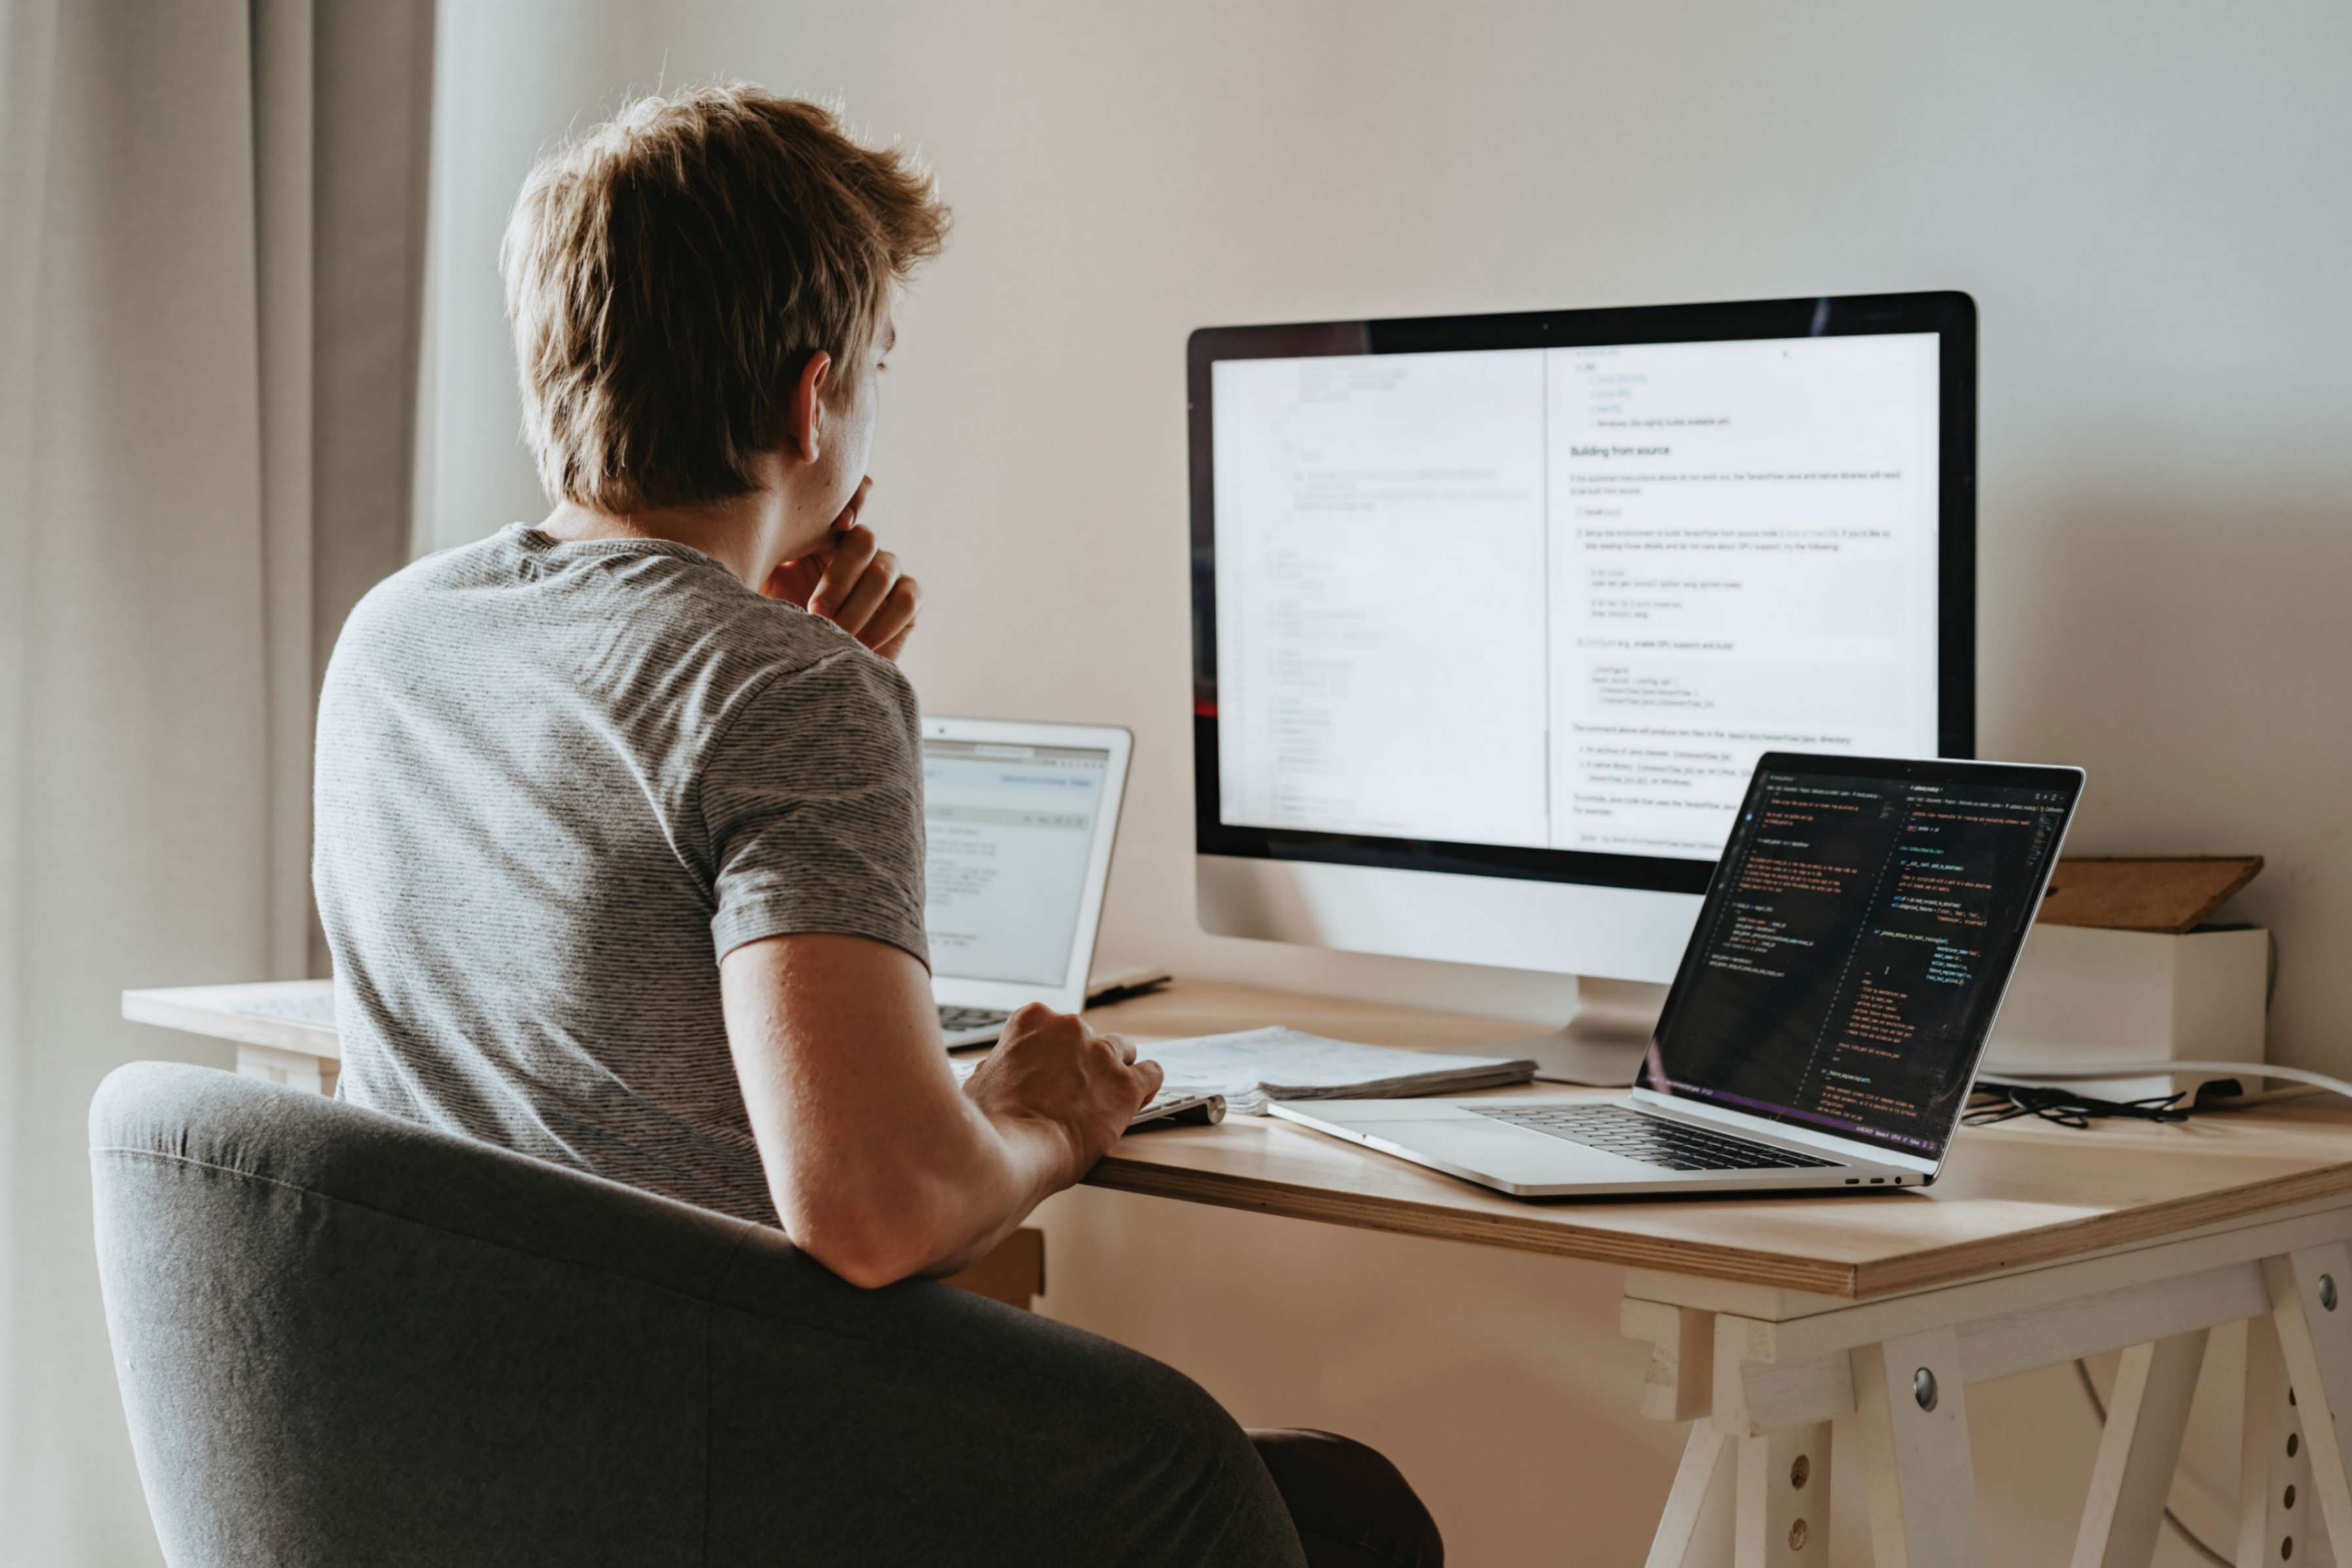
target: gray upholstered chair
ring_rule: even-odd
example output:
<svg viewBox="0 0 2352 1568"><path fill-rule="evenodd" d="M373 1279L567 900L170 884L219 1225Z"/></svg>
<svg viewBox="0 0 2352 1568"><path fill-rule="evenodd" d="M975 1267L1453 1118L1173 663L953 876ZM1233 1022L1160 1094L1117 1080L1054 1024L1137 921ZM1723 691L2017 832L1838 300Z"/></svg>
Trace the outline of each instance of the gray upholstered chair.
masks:
<svg viewBox="0 0 2352 1568"><path fill-rule="evenodd" d="M177 1564L865 1563L1297 1563L1297 1546L1248 1440L1207 1395L1170 1369L1095 1337L933 1282L864 1293L844 1284L769 1230L318 1096L199 1068L141 1062L110 1076L90 1110L98 1253L113 1350L143 1485L167 1558ZM1094 1500L1086 1509L1056 1507L1056 1494Z"/></svg>

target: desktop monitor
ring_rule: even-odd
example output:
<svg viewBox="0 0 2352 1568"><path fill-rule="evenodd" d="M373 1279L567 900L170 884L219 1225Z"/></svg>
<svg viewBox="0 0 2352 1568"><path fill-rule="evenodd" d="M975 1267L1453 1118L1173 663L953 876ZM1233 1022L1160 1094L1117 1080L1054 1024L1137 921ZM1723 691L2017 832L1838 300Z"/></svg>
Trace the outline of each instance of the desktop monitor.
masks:
<svg viewBox="0 0 2352 1568"><path fill-rule="evenodd" d="M1213 933L1655 984L1672 978L1750 772L1766 750L1964 758L1973 755L1975 309L1966 294L1945 292L1199 329L1189 341L1197 878L1200 922Z"/></svg>

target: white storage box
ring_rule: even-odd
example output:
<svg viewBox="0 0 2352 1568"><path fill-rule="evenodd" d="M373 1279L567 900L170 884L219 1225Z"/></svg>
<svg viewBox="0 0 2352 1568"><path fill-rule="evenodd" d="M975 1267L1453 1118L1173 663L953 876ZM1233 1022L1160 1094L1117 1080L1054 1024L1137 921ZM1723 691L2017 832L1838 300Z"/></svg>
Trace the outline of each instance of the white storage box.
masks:
<svg viewBox="0 0 2352 1568"><path fill-rule="evenodd" d="M2179 935L2042 923L2032 928L1991 1039L1982 1074L2002 1078L2004 1064L2096 1065L2101 1062L2202 1060L2261 1062L2264 1060L2269 935L2260 926L2207 927ZM2069 1082L2063 1086L2099 1098L2126 1100L2191 1090L2216 1073L2184 1072ZM2249 1092L2263 1086L2247 1079Z"/></svg>

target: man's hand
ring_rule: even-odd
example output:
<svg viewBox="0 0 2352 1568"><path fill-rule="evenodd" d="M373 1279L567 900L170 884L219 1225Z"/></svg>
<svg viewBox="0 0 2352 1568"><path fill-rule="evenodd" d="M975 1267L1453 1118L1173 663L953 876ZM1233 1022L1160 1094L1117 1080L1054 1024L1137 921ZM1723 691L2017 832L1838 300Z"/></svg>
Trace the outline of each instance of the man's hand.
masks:
<svg viewBox="0 0 2352 1568"><path fill-rule="evenodd" d="M857 520L873 481L865 478L834 523L826 544L810 554L780 563L761 590L765 593L831 620L873 651L895 661L911 633L920 599L917 580L902 573L896 555L879 549L875 534Z"/></svg>
<svg viewBox="0 0 2352 1568"><path fill-rule="evenodd" d="M1160 1090L1164 1071L1153 1061L1138 1061L1134 1045L1119 1037L1097 1034L1080 1019L1030 1003L1011 1015L994 1050L966 1083L965 1092L991 1119L1008 1118L1046 1124L1062 1132L1071 1157L1064 1186L1081 1177L1125 1132L1132 1116Z"/></svg>

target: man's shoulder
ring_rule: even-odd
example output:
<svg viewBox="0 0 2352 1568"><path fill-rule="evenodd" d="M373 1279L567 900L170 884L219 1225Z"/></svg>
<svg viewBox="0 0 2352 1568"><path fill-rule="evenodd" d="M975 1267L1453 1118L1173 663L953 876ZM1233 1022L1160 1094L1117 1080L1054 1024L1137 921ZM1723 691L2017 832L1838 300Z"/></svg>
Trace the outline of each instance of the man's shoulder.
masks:
<svg viewBox="0 0 2352 1568"><path fill-rule="evenodd" d="M608 633L621 655L612 667L632 672L625 684L636 697L664 697L677 732L698 750L734 731L751 738L785 727L805 734L812 726L882 722L910 727L919 711L912 687L896 664L871 652L835 622L752 591L717 563L688 550L666 549L611 557L572 579L591 615L609 611L614 622Z"/></svg>
<svg viewBox="0 0 2352 1568"><path fill-rule="evenodd" d="M599 646L623 645L640 660L688 664L709 675L751 682L819 663L862 646L831 622L752 591L709 556L666 541L596 541L596 548L532 548L532 531L518 524L482 539L423 556L374 585L355 608L346 628L347 639L439 621L507 638L536 632L559 644L587 630Z"/></svg>
<svg viewBox="0 0 2352 1568"><path fill-rule="evenodd" d="M726 708L761 713L767 723L797 721L855 722L866 717L912 724L919 713L912 685L896 664L875 653L830 622L787 606L773 605L766 615L750 614L725 637L726 648L713 651L712 686L730 695Z"/></svg>
<svg viewBox="0 0 2352 1568"><path fill-rule="evenodd" d="M541 550L520 529L422 558L372 589L346 623L329 673L329 704L354 680L462 695L524 690L571 694L634 737L698 756L732 730L757 745L784 730L806 734L829 726L911 727L919 711L911 687L895 664L874 653L830 621L754 592L711 559L678 546Z"/></svg>
<svg viewBox="0 0 2352 1568"><path fill-rule="evenodd" d="M633 561L629 570L651 597L670 599L665 612L646 617L643 631L663 642L664 659L722 699L749 698L772 688L779 698L796 692L819 700L829 692L865 691L911 701L911 689L896 664L875 654L831 621L749 590L729 575L698 570L673 558L647 557Z"/></svg>
<svg viewBox="0 0 2352 1568"><path fill-rule="evenodd" d="M341 641L348 643L361 635L380 631L422 613L446 594L489 586L502 575L500 564L518 554L509 541L510 528L478 540L434 551L416 559L374 583L360 599L346 620Z"/></svg>

